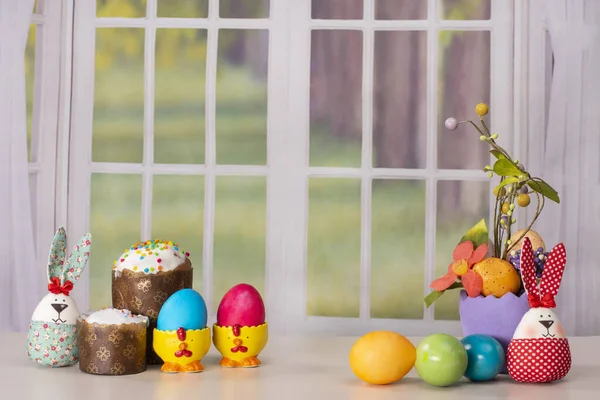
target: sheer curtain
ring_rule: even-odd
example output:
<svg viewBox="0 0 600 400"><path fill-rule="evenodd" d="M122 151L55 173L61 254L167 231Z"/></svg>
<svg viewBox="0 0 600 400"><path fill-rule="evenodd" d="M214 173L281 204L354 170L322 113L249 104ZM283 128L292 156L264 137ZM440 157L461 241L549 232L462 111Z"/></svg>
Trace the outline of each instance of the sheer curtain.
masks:
<svg viewBox="0 0 600 400"><path fill-rule="evenodd" d="M544 178L558 191L561 197L561 204L548 203L536 228L543 236L548 247L552 246L561 241L565 243L567 250L567 266L558 299L558 312L569 335L600 335L600 198L600 34L600 0L547 0L542 3L554 55L554 62L547 127L543 143L530 143L530 154L542 168Z"/></svg>
<svg viewBox="0 0 600 400"><path fill-rule="evenodd" d="M21 331L26 330L32 313L43 292L39 279L35 278L41 272L36 267L35 250L33 242L34 235L32 226L28 178L26 126L25 74L24 57L27 37L35 0L0 0L0 221L2 228L0 232L0 331L5 330Z"/></svg>

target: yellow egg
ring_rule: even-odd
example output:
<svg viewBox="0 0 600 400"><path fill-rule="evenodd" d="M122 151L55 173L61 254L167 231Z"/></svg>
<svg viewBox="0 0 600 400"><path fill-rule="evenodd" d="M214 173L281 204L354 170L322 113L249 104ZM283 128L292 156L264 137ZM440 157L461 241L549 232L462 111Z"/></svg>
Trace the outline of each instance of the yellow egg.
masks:
<svg viewBox="0 0 600 400"><path fill-rule="evenodd" d="M414 365L416 360L416 348L408 339L398 333L387 331L375 331L367 334L358 339L353 346L350 352L349 360L351 368L358 378L368 383L381 385L388 384L398 381L408 373Z"/></svg>
<svg viewBox="0 0 600 400"><path fill-rule="evenodd" d="M532 245L532 249L535 251L541 247L545 250L545 244L542 238L536 231L530 230L526 235L530 240ZM512 234L510 239L513 243L519 239L524 232L524 230L520 230ZM522 246L522 239L512 246L512 250L521 250Z"/></svg>
<svg viewBox="0 0 600 400"><path fill-rule="evenodd" d="M481 276L483 280L483 284L481 292L483 296L488 296L492 295L499 298L510 292L517 294L521 287L521 280L520 276L512 265L507 261L499 258L491 257L483 260L477 263L473 266L473 270Z"/></svg>

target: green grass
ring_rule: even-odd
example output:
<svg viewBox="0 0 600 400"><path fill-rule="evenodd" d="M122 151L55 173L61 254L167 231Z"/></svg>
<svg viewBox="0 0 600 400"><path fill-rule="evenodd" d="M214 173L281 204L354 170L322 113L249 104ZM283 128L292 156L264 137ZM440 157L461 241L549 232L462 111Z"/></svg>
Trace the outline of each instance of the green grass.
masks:
<svg viewBox="0 0 600 400"><path fill-rule="evenodd" d="M423 316L425 245L425 199L424 182L378 180L372 183L371 317L419 319ZM359 311L360 287L360 180L315 178L309 181L308 290L307 312L311 315L357 316ZM214 299L216 304L230 286L245 280L264 291L265 262L266 182L265 177L217 177L214 237ZM117 175L95 174L92 178L91 209L91 227L94 243L91 265L91 307L99 308L110 304L110 278L112 261L127 247L140 239L141 199L142 178L138 175ZM189 69L156 71L155 163L204 163L204 77ZM241 164L262 165L266 163L266 88L263 82L253 81L245 70L224 69L219 75L217 99L217 161L221 164ZM93 161L142 162L142 136L143 96L135 69L103 72L97 78L96 105L94 122ZM190 253L194 268L194 287L202 289L202 254L204 243L204 178L200 176L155 176L153 181L152 237L174 241ZM360 164L360 143L335 141L322 126L314 126L311 139L311 165L356 166ZM441 225L437 233L436 260L437 276L445 271L453 249L463 232L476 221L466 221L462 227ZM437 319L457 319L456 296L447 294L440 300L435 314Z"/></svg>

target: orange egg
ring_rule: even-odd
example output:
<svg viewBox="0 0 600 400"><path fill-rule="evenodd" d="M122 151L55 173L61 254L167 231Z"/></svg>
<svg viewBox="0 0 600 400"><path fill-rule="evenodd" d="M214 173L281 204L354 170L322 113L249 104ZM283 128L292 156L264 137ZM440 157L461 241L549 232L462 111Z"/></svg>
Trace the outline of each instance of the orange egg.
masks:
<svg viewBox="0 0 600 400"><path fill-rule="evenodd" d="M375 331L367 334L358 339L353 346L350 353L349 360L351 368L358 378L368 383L382 385L389 384L398 381L403 377L411 370L415 363L416 357L416 348L408 339L398 333L387 331Z"/></svg>
<svg viewBox="0 0 600 400"><path fill-rule="evenodd" d="M521 285L521 278L519 274L512 265L507 261L499 258L489 257L477 263L473 266L473 270L481 276L483 280L483 284L481 293L484 297L492 295L499 298L510 292L516 294L520 291Z"/></svg>

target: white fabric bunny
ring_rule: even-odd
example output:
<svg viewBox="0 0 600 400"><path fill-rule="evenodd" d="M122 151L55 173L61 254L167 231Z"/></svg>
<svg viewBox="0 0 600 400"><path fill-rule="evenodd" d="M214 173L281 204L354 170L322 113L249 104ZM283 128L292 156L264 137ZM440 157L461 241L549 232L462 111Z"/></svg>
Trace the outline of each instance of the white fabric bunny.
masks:
<svg viewBox="0 0 600 400"><path fill-rule="evenodd" d="M50 251L48 266L48 293L40 302L33 313L29 328L27 354L31 360L44 365L55 367L68 366L77 363L79 354L77 342L77 334L76 321L80 314L76 304L69 294L85 267L90 256L91 244L91 237L89 233L82 237L65 262L66 254L66 233L64 228L60 227L54 237Z"/></svg>
<svg viewBox="0 0 600 400"><path fill-rule="evenodd" d="M533 256L532 246L529 238L524 238L521 255L521 274L531 308L522 318L508 347L507 358L507 368L510 376L518 382L536 383L549 382L561 379L567 375L571 366L571 354L569 344L562 325L552 309L556 307L555 298L558 292L566 264L566 253L565 246L561 243L553 248L547 259L539 286L537 282Z"/></svg>

